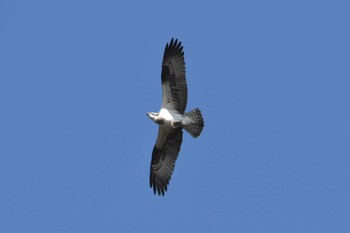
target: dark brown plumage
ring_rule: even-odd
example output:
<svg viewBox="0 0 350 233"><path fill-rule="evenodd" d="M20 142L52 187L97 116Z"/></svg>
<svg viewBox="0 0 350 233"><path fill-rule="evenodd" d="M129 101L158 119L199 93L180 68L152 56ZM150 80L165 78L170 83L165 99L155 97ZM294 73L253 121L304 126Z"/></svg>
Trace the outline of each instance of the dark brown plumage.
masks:
<svg viewBox="0 0 350 233"><path fill-rule="evenodd" d="M181 146L183 135L183 128L194 137L198 137L204 127L204 123L201 112L198 108L186 113L185 113L187 102L187 89L185 65L183 48L181 44L178 40L171 39L170 43L167 43L165 48L162 65L161 82L162 80L162 98L161 111L158 113L149 112L148 115L153 121L159 125L158 137L152 153L152 159L150 167L150 186L153 190L155 194L164 195L167 190Z"/></svg>

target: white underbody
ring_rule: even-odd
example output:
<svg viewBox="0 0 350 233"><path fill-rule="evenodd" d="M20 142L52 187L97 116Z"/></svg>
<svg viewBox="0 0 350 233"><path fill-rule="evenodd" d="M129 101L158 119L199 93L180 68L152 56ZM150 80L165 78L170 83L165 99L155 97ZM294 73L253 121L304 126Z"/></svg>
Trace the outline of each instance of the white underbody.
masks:
<svg viewBox="0 0 350 233"><path fill-rule="evenodd" d="M154 115L154 113L148 115L153 121L164 126L167 126L173 128L179 127L185 125L192 123L192 121L189 117L185 117L181 114L174 110L170 110L163 108L161 108L161 109L157 115Z"/></svg>
<svg viewBox="0 0 350 233"><path fill-rule="evenodd" d="M174 123L177 122L181 122L183 116L175 112L167 110L168 109L161 108L160 112L159 110L158 118L165 121L164 122L163 125L165 126L169 126L175 128Z"/></svg>

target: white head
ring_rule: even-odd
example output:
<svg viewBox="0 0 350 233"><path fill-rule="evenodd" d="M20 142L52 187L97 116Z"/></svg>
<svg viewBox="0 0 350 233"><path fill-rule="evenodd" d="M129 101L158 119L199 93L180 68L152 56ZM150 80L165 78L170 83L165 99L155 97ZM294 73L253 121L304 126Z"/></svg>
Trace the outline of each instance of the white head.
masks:
<svg viewBox="0 0 350 233"><path fill-rule="evenodd" d="M156 120L158 116L158 113L154 112L148 112L147 114L149 118L153 120L153 121L157 121Z"/></svg>

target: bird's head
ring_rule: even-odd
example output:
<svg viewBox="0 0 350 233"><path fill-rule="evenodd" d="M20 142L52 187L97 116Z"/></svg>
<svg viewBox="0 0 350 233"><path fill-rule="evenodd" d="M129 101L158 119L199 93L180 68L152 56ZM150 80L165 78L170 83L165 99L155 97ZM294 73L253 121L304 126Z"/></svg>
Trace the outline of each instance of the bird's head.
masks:
<svg viewBox="0 0 350 233"><path fill-rule="evenodd" d="M150 118L154 121L155 121L158 115L158 113L154 112L148 112L147 114L149 118Z"/></svg>

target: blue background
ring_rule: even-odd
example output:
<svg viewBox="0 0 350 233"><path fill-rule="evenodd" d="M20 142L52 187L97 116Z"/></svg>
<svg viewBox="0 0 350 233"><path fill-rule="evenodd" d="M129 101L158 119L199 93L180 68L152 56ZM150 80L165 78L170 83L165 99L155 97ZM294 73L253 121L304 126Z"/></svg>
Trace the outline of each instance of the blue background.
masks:
<svg viewBox="0 0 350 233"><path fill-rule="evenodd" d="M349 13L350 5L349 1L220 1L205 2L175 1L86 1L72 0L48 1L0 0L0 232L38 233L103 232L267 232L329 233L350 232L350 48ZM189 92L188 110L200 107L205 118L205 127L201 137L195 140L185 133L181 152L166 197L155 196L149 186L149 166L158 128L145 114L149 111L159 111L161 99L160 72L164 46L172 37L180 38L184 46Z"/></svg>

